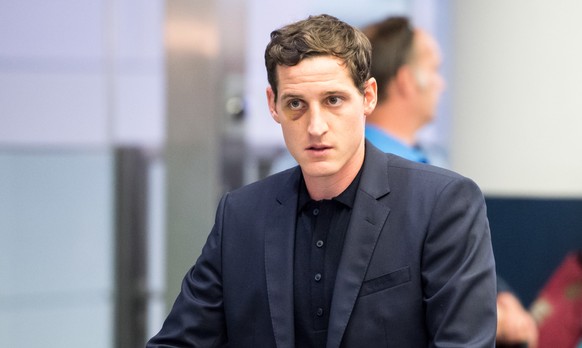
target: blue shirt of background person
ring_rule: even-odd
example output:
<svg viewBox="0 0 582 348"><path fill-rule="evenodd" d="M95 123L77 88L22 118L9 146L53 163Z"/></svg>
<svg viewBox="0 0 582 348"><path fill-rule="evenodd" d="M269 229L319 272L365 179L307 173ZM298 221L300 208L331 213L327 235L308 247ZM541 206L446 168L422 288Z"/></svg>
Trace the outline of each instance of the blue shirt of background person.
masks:
<svg viewBox="0 0 582 348"><path fill-rule="evenodd" d="M410 146L401 142L387 133L372 125L367 124L365 128L365 137L378 148L384 152L394 154L412 161L424 163L428 163L427 157L421 149L420 147Z"/></svg>

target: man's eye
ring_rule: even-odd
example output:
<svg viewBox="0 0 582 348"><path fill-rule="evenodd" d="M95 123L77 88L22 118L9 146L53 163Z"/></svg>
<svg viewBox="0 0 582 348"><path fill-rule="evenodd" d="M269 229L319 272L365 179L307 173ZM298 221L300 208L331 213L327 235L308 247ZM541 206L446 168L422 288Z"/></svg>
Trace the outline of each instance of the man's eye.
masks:
<svg viewBox="0 0 582 348"><path fill-rule="evenodd" d="M288 103L288 104L290 108L294 110L299 109L302 105L301 101L297 100L293 100Z"/></svg>
<svg viewBox="0 0 582 348"><path fill-rule="evenodd" d="M340 97L334 96L330 96L332 97L329 97L328 101L330 105L337 105L341 103L342 99Z"/></svg>

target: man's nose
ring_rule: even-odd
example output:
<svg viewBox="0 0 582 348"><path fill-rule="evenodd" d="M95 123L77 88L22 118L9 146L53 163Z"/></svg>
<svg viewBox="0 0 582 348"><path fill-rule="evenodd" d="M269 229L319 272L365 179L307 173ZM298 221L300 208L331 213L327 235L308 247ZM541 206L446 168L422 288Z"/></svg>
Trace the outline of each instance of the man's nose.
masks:
<svg viewBox="0 0 582 348"><path fill-rule="evenodd" d="M322 108L316 107L312 107L309 112L309 116L308 133L313 136L320 136L326 133L328 129L327 122L324 114L321 109Z"/></svg>

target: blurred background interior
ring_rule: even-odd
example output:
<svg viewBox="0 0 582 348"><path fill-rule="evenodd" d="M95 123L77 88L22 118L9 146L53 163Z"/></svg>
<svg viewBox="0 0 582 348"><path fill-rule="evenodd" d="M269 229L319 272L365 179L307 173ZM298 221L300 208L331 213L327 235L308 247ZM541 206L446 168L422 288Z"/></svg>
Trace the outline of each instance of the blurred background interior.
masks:
<svg viewBox="0 0 582 348"><path fill-rule="evenodd" d="M172 0L18 1L0 0L0 339L5 347L140 347L159 327L179 289L182 277L198 255L212 225L217 201L224 192L266 176L273 159L285 150L280 130L270 117L266 105L263 54L271 30L310 14L329 13L359 27L393 14L407 15L437 38L444 52L443 74L448 83L435 123L422 130L421 139L444 158L450 168L476 180L486 195L498 270L528 307L568 251L582 248L582 64L582 2L529 0L504 1L422 0L305 0L283 1L241 0Z"/></svg>

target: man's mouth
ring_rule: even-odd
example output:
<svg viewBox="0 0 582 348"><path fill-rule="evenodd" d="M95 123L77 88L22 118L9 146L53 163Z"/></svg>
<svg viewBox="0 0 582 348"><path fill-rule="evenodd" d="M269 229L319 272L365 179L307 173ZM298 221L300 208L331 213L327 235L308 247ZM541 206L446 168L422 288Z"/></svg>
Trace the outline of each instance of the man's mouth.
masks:
<svg viewBox="0 0 582 348"><path fill-rule="evenodd" d="M326 150L331 148L330 146L324 145L312 145L307 148L309 150L317 151L321 151Z"/></svg>
<svg viewBox="0 0 582 348"><path fill-rule="evenodd" d="M325 151L332 149L332 147L330 146L319 144L314 144L316 145L311 145L305 149L312 154L323 154L327 152Z"/></svg>

